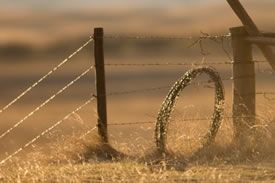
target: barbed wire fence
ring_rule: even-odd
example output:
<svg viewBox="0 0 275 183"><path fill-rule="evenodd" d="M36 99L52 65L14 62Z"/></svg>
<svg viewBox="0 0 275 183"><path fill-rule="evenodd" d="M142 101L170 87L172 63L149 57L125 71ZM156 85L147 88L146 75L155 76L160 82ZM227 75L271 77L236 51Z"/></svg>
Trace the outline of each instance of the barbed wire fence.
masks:
<svg viewBox="0 0 275 183"><path fill-rule="evenodd" d="M188 47L189 48L199 45L200 53L203 57L203 58L209 54L203 43L206 39L214 42L220 45L221 49L225 54L228 61L210 62L204 62L204 58L202 62L191 62L187 60L178 61L174 62L163 62L137 63L106 63L105 66L109 68L122 67L131 67L135 68L144 67L154 68L159 67L165 67L165 68L177 66L182 66L190 68L194 68L198 66L216 66L223 65L232 67L238 65L249 65L256 64L258 73L255 74L264 73L272 75L274 74L274 72L266 69L260 69L260 64L268 64L267 60L252 60L248 62L245 62L242 60L233 59L233 57L227 49L226 51L225 45L226 39L232 39L230 34L216 36L212 36L206 33L202 33L203 35L192 42ZM134 39L138 40L143 39L155 40L159 38L163 40L191 40L194 38L190 36L182 37L168 37L140 36L107 36L103 38L110 39ZM123 95L127 95L142 92L152 92L169 88L171 88L171 84L166 86L161 86L141 89L122 91L111 92L107 96ZM156 121L149 120L147 121L117 122L113 123L109 123L108 126L120 126L150 124L152 125L156 123ZM261 121L264 119L260 116L256 115L243 115L237 116L233 114L224 117L223 119L227 119L242 120L246 121L254 118ZM269 101L275 99L269 96L275 94L275 91L268 91L258 90L252 93L245 93L248 95L255 95L262 96ZM233 81L245 79L249 79L254 77L254 75L247 75L243 76L238 76L224 77L220 79L223 81ZM180 121L197 121L201 120L205 121L210 120L214 117L209 117L205 118L201 117L202 118L185 118ZM210 84L210 81L203 81L199 82L193 81L190 85L206 84ZM258 125L247 126L252 129Z"/></svg>
<svg viewBox="0 0 275 183"><path fill-rule="evenodd" d="M192 40L192 42L189 46L189 48L199 45L201 55L205 56L207 52L204 47L203 41L208 40L212 41L220 45L222 50L228 58L228 61L214 62L201 62L189 63L185 60L178 62L165 62L143 63L105 63L104 67L157 67L180 66L185 66L190 68L198 66L210 66L221 65L230 66L234 64L248 64L233 60L231 54L224 48L225 40L231 39L231 34L219 35L215 35L213 36L206 33L202 33L202 36L198 37L186 36L182 37L172 36L146 36L142 35L138 36L112 35L103 36L102 39L116 39L114 40L129 39L142 40L146 39L153 40L177 40L181 41L186 40ZM48 77L61 68L75 56L91 43L95 40L92 35L87 41L68 57L61 62L55 67L28 88L18 96L6 105L0 110L0 115L15 104L19 100L42 82ZM92 97L67 115L62 119L58 121L28 142L13 153L9 155L0 162L0 165L2 166L8 161L31 145L65 121L71 116L85 107L100 96L100 94L92 94ZM92 65L86 70L53 95L16 123L10 128L0 135L0 140L22 124L30 117L40 110L49 103L88 73L97 67ZM159 90L167 89L171 87L169 84L165 86L160 86L140 89L119 91L106 93L106 96L128 95L138 93L153 92ZM151 120L149 121L116 122L109 123L106 125L111 126L145 125L144 124L154 125L157 122ZM269 100L271 95L275 95L275 91L257 91L255 95L261 95ZM210 120L210 117L200 117L198 118L189 118L181 119L184 121L203 121ZM225 77L220 79L223 81L232 81L238 79L245 78L243 77ZM80 138L84 138L98 127L94 127L85 132ZM193 82L190 84L208 84L213 82L207 80L205 81L197 82ZM267 61L261 60L253 60L254 63L259 65L267 63ZM236 118L236 116L229 115L222 118L229 119ZM252 116L239 116L239 118L249 118Z"/></svg>
<svg viewBox="0 0 275 183"><path fill-rule="evenodd" d="M93 65L92 65L75 78L68 83L63 87L33 110L20 120L17 122L10 128L5 131L0 135L0 139L1 139L11 133L28 119L39 111L44 107L51 102L58 96L68 89L95 68L94 67ZM6 105L0 110L0 115L4 112L11 107L24 96L36 87L41 83L47 78L55 72L60 69L74 57L92 42L93 42L93 38L92 36L74 52L56 66L46 74L43 76L29 87L10 102ZM10 154L0 162L0 166L4 166L6 162L10 160L15 156L33 144L42 137L44 136L65 121L92 102L92 101L96 99L96 97L93 93L92 95L88 100L71 112L61 119L56 122L51 126L47 129L42 132L22 146L14 152ZM86 132L83 136L83 138L94 130L94 129Z"/></svg>

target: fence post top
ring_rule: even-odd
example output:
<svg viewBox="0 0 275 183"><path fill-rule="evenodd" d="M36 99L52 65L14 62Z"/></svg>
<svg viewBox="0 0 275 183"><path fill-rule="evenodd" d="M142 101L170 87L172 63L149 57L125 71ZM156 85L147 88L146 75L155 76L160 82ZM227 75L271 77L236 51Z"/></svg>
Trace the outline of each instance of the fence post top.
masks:
<svg viewBox="0 0 275 183"><path fill-rule="evenodd" d="M229 29L232 36L237 36L238 35L242 36L249 35L244 26L240 26L238 27L233 27Z"/></svg>
<svg viewBox="0 0 275 183"><path fill-rule="evenodd" d="M101 27L96 27L98 28L94 28L94 35L101 36L99 35L103 35L104 31L105 30Z"/></svg>

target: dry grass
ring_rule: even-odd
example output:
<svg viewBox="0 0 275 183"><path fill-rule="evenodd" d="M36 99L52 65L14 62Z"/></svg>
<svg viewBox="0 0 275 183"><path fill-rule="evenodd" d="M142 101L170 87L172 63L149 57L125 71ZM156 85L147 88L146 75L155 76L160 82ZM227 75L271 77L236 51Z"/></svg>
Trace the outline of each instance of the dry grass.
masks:
<svg viewBox="0 0 275 183"><path fill-rule="evenodd" d="M158 169L152 169L145 165L130 161L124 161L120 162L103 162L92 164L87 163L74 165L69 164L61 166L43 166L35 165L28 168L28 172L26 169L19 170L16 174L14 172L12 177L6 178L2 178L3 181L8 182L16 182L14 181L23 182L203 182L248 182L252 181L259 182L270 182L274 181L274 167L258 165L256 166L251 164L239 165L197 165L190 167L185 171L181 171Z"/></svg>
<svg viewBox="0 0 275 183"><path fill-rule="evenodd" d="M34 153L27 155L28 161L23 161L19 158L1 168L0 173L0 180L3 182L99 182L252 182L275 182L275 175L274 136L262 136L262 139L257 140L255 145L253 151L241 151L238 147L233 144L229 145L221 144L218 139L217 142L208 148L193 154L188 157L184 155L173 152L164 157L153 150L144 152L144 155L140 157L128 155L119 152L110 146L102 143L96 136L92 135L81 140L77 138L65 136L60 139L54 144L45 145L44 148L51 147L50 151L43 149Z"/></svg>

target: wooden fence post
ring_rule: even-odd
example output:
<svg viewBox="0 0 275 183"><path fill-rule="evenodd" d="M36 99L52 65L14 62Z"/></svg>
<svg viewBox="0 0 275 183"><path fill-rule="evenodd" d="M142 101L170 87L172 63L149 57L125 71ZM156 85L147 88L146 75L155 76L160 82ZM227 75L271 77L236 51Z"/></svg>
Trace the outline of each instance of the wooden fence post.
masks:
<svg viewBox="0 0 275 183"><path fill-rule="evenodd" d="M94 56L95 60L96 78L97 101L98 122L98 132L104 143L108 143L107 122L107 114L106 93L105 78L104 57L104 50L103 41L104 33L103 28L95 28L94 31Z"/></svg>
<svg viewBox="0 0 275 183"><path fill-rule="evenodd" d="M234 78L233 85L233 122L235 133L235 139L238 144L242 145L246 145L249 136L250 129L255 123L255 114L256 110L255 103L256 98L255 95L255 70L254 63L252 60L252 45L244 39L248 36L248 34L244 27L236 27L230 29L232 37L232 44L234 61L233 66L233 80Z"/></svg>
<svg viewBox="0 0 275 183"><path fill-rule="evenodd" d="M261 33L256 25L245 9L242 5L239 0L227 0L227 1L235 13L241 21L243 24L245 29L251 37L252 36L263 36L263 34ZM273 69L274 71L275 69L275 54L272 49L269 45L261 44L256 45L259 47L267 60Z"/></svg>

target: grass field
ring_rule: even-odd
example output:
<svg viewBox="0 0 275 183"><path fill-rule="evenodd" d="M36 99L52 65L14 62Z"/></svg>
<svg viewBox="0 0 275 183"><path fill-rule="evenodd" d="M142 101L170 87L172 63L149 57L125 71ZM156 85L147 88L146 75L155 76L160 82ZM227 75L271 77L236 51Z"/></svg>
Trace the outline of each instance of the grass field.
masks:
<svg viewBox="0 0 275 183"><path fill-rule="evenodd" d="M135 162L127 161L121 162L104 162L92 164L88 163L79 165L75 165L49 166L45 167L41 166L31 169L19 171L17 175L11 173L11 177L1 179L5 182L44 182L42 181L49 182L275 182L275 170L274 166L270 165L240 164L242 165L226 165L222 164L214 165L196 165L187 167L185 171L165 170L157 168L152 169L152 168Z"/></svg>
<svg viewBox="0 0 275 183"><path fill-rule="evenodd" d="M126 155L118 152L108 146L100 144L97 140L95 136L88 136L85 140L73 139L70 137L64 137L64 139L56 144L50 144L51 153L42 150L16 159L0 169L0 180L3 182L275 182L275 165L274 146L264 147L264 151L245 153L241 152L236 148L222 147L216 144L195 155L194 154L189 157L177 154L171 154L165 157L165 158L153 152L154 146L149 150L143 152L143 155L136 156ZM28 160L22 162L22 158ZM131 149L132 152L137 149ZM127 151L127 149L122 150Z"/></svg>
<svg viewBox="0 0 275 183"><path fill-rule="evenodd" d="M151 121L153 124L109 126L110 144L114 149L100 143L95 135L95 131L83 140L79 138L87 129L96 126L95 102L91 104L44 137L0 168L0 181L5 182L271 182L275 182L274 110L274 101L271 95L257 95L257 113L259 117L256 136L251 141L250 151L234 144L232 119L224 119L214 145L202 151L195 153L201 146L199 139L204 135L208 128L210 121L190 120L185 121L185 119L204 117L210 117L213 111L213 86L200 84L189 86L181 95L169 125L168 147L171 152L166 158L155 153L154 130L154 123L162 101L170 88L157 91L108 96L109 124L115 123ZM1 159L3 159L58 120L84 101L94 92L94 77L92 72L86 77L56 99L11 133L0 142L1 148ZM56 73L7 111L1 115L1 132L3 132L31 111L38 105L89 66L91 57L86 55L78 58L64 67L60 72ZM107 85L108 93L148 88L162 86L171 86L189 67L181 67L175 66L160 68L107 68ZM55 63L46 60L41 62L19 62L11 64L6 62L0 64L4 71L0 73L2 90L0 103L2 107L31 84L52 68ZM156 60L174 62L183 61L182 56L170 57L172 55L163 55L149 58L139 57L135 54L126 58L105 58L108 63L124 62L139 63L152 63ZM267 72L268 66L257 66L257 91L274 91L273 82L274 74ZM232 109L232 81L228 80L224 82L226 97L225 116L230 116ZM215 66L223 78L231 77L231 68L227 65ZM208 55L206 61L212 62L229 60L222 55ZM189 59L193 61L202 56L192 57L196 53L191 53ZM203 76L197 79L203 81L208 80ZM218 48L211 48L218 52L222 51ZM200 50L197 50L196 54L200 54Z"/></svg>

